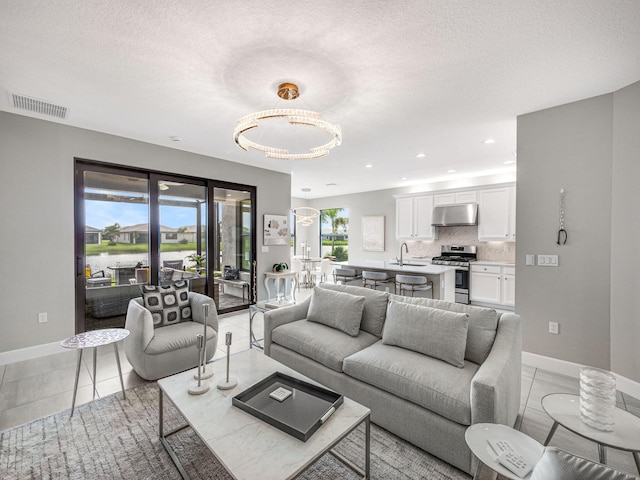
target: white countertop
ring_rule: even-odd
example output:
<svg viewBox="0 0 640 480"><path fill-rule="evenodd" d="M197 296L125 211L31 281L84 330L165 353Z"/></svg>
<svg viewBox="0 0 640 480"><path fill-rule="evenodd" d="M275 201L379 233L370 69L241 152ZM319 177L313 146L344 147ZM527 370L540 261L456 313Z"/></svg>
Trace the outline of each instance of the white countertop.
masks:
<svg viewBox="0 0 640 480"><path fill-rule="evenodd" d="M380 260L358 260L356 259L343 262L334 262L333 265L346 267L350 267L362 269L372 269L396 272L401 272L421 274L432 275L439 275L449 271L455 270L455 266L439 265L433 265L422 260L420 265L403 265L405 266L394 265L392 262ZM410 258L404 261L407 262L414 263Z"/></svg>
<svg viewBox="0 0 640 480"><path fill-rule="evenodd" d="M515 263L504 262L494 261L488 261L477 260L471 264L474 265L483 265L500 266L515 267Z"/></svg>

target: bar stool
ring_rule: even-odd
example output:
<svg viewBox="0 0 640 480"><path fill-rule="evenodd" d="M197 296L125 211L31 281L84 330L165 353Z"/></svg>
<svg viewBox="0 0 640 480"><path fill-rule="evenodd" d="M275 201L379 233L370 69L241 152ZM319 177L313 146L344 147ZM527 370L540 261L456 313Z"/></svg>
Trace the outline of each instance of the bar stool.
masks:
<svg viewBox="0 0 640 480"><path fill-rule="evenodd" d="M334 283L338 283L338 281L342 281L344 285L349 281L353 281L360 278L355 269L341 268L335 268L333 275L334 277Z"/></svg>
<svg viewBox="0 0 640 480"><path fill-rule="evenodd" d="M428 280L426 276L400 275L396 275L395 280L396 293L400 292L400 294L405 295L410 291L413 298L415 291L431 291L431 298L433 298L433 282Z"/></svg>
<svg viewBox="0 0 640 480"><path fill-rule="evenodd" d="M377 289L379 283L388 283L394 280L385 272L371 271L362 271L363 287L368 288Z"/></svg>

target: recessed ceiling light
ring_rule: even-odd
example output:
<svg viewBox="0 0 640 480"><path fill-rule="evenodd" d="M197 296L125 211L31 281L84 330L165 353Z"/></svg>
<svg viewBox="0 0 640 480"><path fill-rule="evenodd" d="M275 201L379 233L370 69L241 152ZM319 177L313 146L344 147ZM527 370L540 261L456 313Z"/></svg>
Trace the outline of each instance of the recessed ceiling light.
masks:
<svg viewBox="0 0 640 480"><path fill-rule="evenodd" d="M174 142L181 142L182 140L182 138L178 136L171 136L170 139Z"/></svg>
<svg viewBox="0 0 640 480"><path fill-rule="evenodd" d="M456 171L455 169L451 169L446 172L448 173L455 173Z"/></svg>
<svg viewBox="0 0 640 480"><path fill-rule="evenodd" d="M406 177L401 177L400 179L401 181L405 181L409 179Z"/></svg>
<svg viewBox="0 0 640 480"><path fill-rule="evenodd" d="M491 144L495 143L495 139L491 138L488 138L483 141L484 144Z"/></svg>
<svg viewBox="0 0 640 480"><path fill-rule="evenodd" d="M336 186L339 184L335 183L327 183L326 186Z"/></svg>
<svg viewBox="0 0 640 480"><path fill-rule="evenodd" d="M305 192L310 192L311 190L312 189L308 187L304 187L300 189L302 190L300 191L307 193Z"/></svg>
<svg viewBox="0 0 640 480"><path fill-rule="evenodd" d="M512 164L516 163L515 162L515 160L511 160L503 162L503 164L507 165Z"/></svg>
<svg viewBox="0 0 640 480"><path fill-rule="evenodd" d="M426 156L426 154L424 153L420 153L416 155L416 158L425 158Z"/></svg>
<svg viewBox="0 0 640 480"><path fill-rule="evenodd" d="M373 166L372 164L369 164L365 165L365 168L372 168Z"/></svg>

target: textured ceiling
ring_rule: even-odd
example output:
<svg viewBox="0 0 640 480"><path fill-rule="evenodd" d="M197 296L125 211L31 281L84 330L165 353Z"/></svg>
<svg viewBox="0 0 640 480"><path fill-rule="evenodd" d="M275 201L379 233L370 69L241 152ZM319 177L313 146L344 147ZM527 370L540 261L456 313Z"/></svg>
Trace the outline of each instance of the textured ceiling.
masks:
<svg viewBox="0 0 640 480"><path fill-rule="evenodd" d="M614 91L640 79L640 0L527 0L287 1L154 0L150 1L114 0L0 0L0 87L8 93L0 96L0 110L49 119L12 108L9 95L14 92L68 107L67 119L53 121L293 174L292 195L310 198L485 175L513 172L516 146L516 115ZM256 110L285 106L317 110L327 120L341 125L345 141L326 158L304 161L267 160L259 151L243 152L233 143L232 132L238 117ZM261 138L299 151L315 140L324 143L326 137L305 134L299 127L285 138L278 129L260 129ZM274 92L282 80L300 84L302 97L285 105ZM301 194L302 187L312 187L311 194ZM486 138L494 138L496 143L484 145Z"/></svg>

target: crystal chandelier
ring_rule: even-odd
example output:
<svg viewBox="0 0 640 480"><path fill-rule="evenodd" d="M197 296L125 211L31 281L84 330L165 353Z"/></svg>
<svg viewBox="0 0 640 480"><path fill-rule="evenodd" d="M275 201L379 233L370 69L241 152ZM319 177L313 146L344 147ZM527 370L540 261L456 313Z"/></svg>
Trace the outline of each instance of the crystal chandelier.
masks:
<svg viewBox="0 0 640 480"><path fill-rule="evenodd" d="M251 148L264 152L267 158L287 160L302 160L318 158L328 155L330 150L342 144L342 134L340 126L332 124L320 118L320 114L311 110L291 109L272 109L255 112L241 117L238 121L233 133L235 143L246 152ZM268 146L249 140L244 134L251 129L258 128L261 121L275 118L285 118L291 125L306 125L320 129L328 134L331 138L329 142L320 146L311 148L307 153L291 153L286 149ZM278 96L285 100L294 100L300 95L297 85L290 83L283 83L278 88Z"/></svg>

